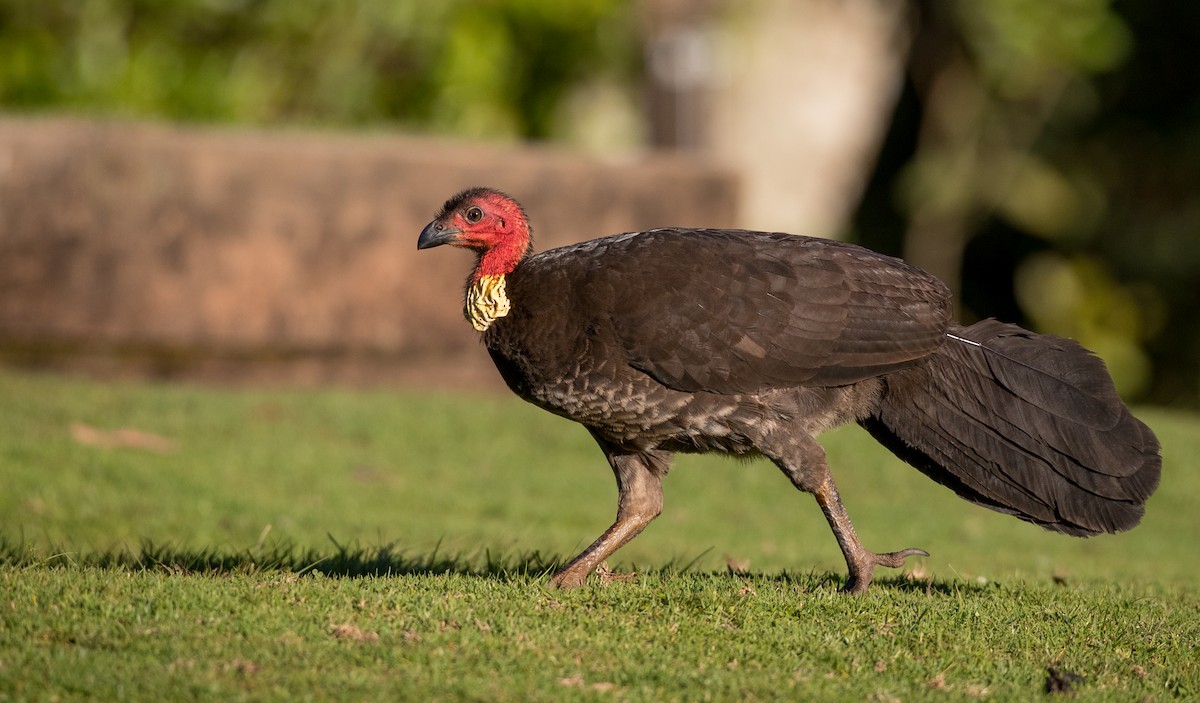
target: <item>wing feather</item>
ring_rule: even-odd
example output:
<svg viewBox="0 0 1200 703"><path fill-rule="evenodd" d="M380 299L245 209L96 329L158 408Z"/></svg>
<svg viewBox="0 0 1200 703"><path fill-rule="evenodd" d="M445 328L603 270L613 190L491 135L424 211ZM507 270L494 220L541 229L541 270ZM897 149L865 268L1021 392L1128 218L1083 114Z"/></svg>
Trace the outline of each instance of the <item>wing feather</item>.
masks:
<svg viewBox="0 0 1200 703"><path fill-rule="evenodd" d="M569 269L575 313L594 319L588 326L616 349L629 364L676 390L752 394L769 388L808 385L844 385L909 366L943 344L950 320L950 293L938 279L899 260L844 243L792 235L726 230L668 230L605 238L536 255L526 262L527 275L545 263L559 272Z"/></svg>

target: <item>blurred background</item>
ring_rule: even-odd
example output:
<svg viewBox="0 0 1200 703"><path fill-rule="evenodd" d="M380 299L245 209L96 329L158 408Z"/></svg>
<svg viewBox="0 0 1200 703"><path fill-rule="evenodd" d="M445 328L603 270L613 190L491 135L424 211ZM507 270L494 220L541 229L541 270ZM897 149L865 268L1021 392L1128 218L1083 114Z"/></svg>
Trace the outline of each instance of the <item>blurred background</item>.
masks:
<svg viewBox="0 0 1200 703"><path fill-rule="evenodd" d="M496 382L459 312L465 257L412 251L418 230L456 189L482 183L506 188L528 205L539 247L652 225L735 226L843 238L909 260L952 285L962 321L992 316L1079 340L1104 358L1126 398L1140 402L1200 408L1200 97L1200 4L1175 0L576 0L0 0L0 361L12 365L162 376L241 377L250 369L269 378L467 384Z"/></svg>

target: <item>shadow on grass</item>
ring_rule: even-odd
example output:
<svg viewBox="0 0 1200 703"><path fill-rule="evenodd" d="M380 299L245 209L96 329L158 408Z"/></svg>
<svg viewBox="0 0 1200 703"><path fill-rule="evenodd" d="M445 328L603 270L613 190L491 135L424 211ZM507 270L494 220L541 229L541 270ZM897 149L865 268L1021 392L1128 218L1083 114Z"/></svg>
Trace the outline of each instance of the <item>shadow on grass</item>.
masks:
<svg viewBox="0 0 1200 703"><path fill-rule="evenodd" d="M34 548L0 535L0 565L49 568L64 567L213 575L270 573L319 574L337 578L460 575L505 581L544 581L567 560L538 553L495 553L487 549L475 554L442 554L436 547L430 554L412 554L394 544L378 546L341 545L331 536L329 549L303 548L289 542L270 543L245 550L183 547L145 542L137 549L78 551ZM658 568L637 571L640 577L669 578L700 575L754 582L775 582L808 592L839 589L845 581L842 574L816 572L761 574L737 572L694 572L695 560L687 563L671 562ZM945 595L985 590L994 586L936 579L915 578L901 574L876 577L872 589ZM611 580L625 580L619 574ZM604 580L594 576L591 581Z"/></svg>
<svg viewBox="0 0 1200 703"><path fill-rule="evenodd" d="M376 546L342 545L330 536L331 548L300 547L287 541L269 543L242 550L213 547L182 547L145 541L139 548L89 551L36 548L0 536L0 563L20 567L85 567L133 571L161 571L184 574L248 574L265 572L312 573L347 578L382 576L457 574L510 580L548 574L560 565L560 561L535 552L523 555L494 554L487 549L476 555L442 554L437 547L429 554L413 554L394 544Z"/></svg>
<svg viewBox="0 0 1200 703"><path fill-rule="evenodd" d="M980 593L1001 585L993 581L985 584L956 580L949 580L892 572L887 574L881 569L871 583L870 591L878 590L946 595ZM836 590L842 588L846 580L846 573L824 572L795 573L786 571L773 574L761 574L727 571L730 578L761 582L775 582L792 586L802 591Z"/></svg>

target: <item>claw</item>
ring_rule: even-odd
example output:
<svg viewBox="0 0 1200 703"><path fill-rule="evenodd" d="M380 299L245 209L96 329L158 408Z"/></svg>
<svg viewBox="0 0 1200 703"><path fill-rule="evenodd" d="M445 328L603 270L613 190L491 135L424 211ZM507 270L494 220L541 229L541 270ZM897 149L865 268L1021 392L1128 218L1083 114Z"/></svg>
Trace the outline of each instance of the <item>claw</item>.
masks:
<svg viewBox="0 0 1200 703"><path fill-rule="evenodd" d="M851 563L849 577L842 589L843 592L857 595L865 593L873 578L873 570L875 566L883 566L891 568L899 568L903 566L906 558L913 556L929 556L928 552L922 549L914 548L907 548L898 551L881 554L863 550L861 562Z"/></svg>
<svg viewBox="0 0 1200 703"><path fill-rule="evenodd" d="M875 564L892 568L898 568L902 567L906 558L913 556L921 556L928 557L929 553L923 549L915 548L907 548L902 550L893 552L875 555Z"/></svg>

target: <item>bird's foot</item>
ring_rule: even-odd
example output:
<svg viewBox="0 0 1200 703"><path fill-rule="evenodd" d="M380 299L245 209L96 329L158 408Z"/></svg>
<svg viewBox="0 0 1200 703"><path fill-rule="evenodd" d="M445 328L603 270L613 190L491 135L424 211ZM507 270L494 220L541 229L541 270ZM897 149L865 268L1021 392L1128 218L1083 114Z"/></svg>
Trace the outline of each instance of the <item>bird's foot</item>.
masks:
<svg viewBox="0 0 1200 703"><path fill-rule="evenodd" d="M572 569L568 567L556 573L550 580L550 585L556 588L565 590L579 587L583 585L588 575L586 571L576 569Z"/></svg>
<svg viewBox="0 0 1200 703"><path fill-rule="evenodd" d="M594 573L599 582L606 584L615 581L621 581L633 579L636 574L613 571L606 562L602 562L589 572L582 568L574 568L573 565L569 565L558 572L551 578L550 585L562 589L568 589L578 587L583 585L590 573Z"/></svg>
<svg viewBox="0 0 1200 703"><path fill-rule="evenodd" d="M891 568L899 568L903 566L906 558L913 556L929 556L928 552L914 547L887 553L876 553L865 550L854 561L849 563L849 577L842 589L843 592L857 595L865 593L873 578L873 571L875 566L883 566Z"/></svg>

